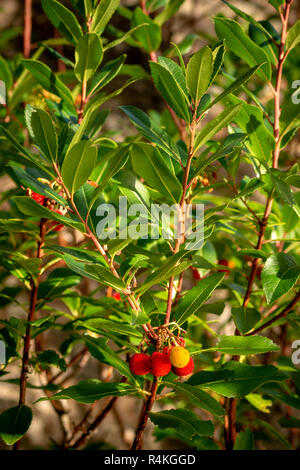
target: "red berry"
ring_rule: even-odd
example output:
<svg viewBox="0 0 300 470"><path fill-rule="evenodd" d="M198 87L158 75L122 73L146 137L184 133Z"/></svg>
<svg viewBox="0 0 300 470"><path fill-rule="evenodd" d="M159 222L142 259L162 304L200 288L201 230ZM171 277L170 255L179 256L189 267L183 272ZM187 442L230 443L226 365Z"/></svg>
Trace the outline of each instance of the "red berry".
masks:
<svg viewBox="0 0 300 470"><path fill-rule="evenodd" d="M52 222L51 222L50 226L54 231L58 231L62 229L64 226L65 225L58 223L60 222L54 221ZM60 215L63 215L59 210L55 209L50 209L54 212Z"/></svg>
<svg viewBox="0 0 300 470"><path fill-rule="evenodd" d="M41 195L33 191L31 193L31 198L33 199L39 204L43 205L44 201L47 198L43 195Z"/></svg>
<svg viewBox="0 0 300 470"><path fill-rule="evenodd" d="M193 357L191 357L188 364L184 367L181 368L175 367L172 368L173 372L178 376L185 376L189 375L193 372L194 368L194 362L192 358Z"/></svg>
<svg viewBox="0 0 300 470"><path fill-rule="evenodd" d="M118 292L114 292L112 295L112 296L115 300L120 301L121 299L121 297L119 293Z"/></svg>
<svg viewBox="0 0 300 470"><path fill-rule="evenodd" d="M159 352L153 352L151 356L151 372L154 376L159 377L167 375L171 370L172 367L171 364L168 354Z"/></svg>
<svg viewBox="0 0 300 470"><path fill-rule="evenodd" d="M170 351L170 349L173 347L171 346L167 346L163 348L163 354L167 354L168 355Z"/></svg>
<svg viewBox="0 0 300 470"><path fill-rule="evenodd" d="M149 355L142 353L136 353L130 358L129 363L129 367L132 373L136 375L144 375L151 372L151 359Z"/></svg>
<svg viewBox="0 0 300 470"><path fill-rule="evenodd" d="M219 265L228 266L228 261L225 259L220 259L218 262ZM220 269L219 272L222 272L229 273L229 270L227 269Z"/></svg>
<svg viewBox="0 0 300 470"><path fill-rule="evenodd" d="M235 266L235 262L232 260L222 259L218 261L218 264L221 265L228 267L231 269L233 269ZM222 269L218 271L220 272L224 272L228 274L226 275L229 275L230 271L229 269Z"/></svg>
<svg viewBox="0 0 300 470"><path fill-rule="evenodd" d="M196 280L200 280L201 278L200 274L199 273L197 268L191 267L190 268L192 272L193 278Z"/></svg>

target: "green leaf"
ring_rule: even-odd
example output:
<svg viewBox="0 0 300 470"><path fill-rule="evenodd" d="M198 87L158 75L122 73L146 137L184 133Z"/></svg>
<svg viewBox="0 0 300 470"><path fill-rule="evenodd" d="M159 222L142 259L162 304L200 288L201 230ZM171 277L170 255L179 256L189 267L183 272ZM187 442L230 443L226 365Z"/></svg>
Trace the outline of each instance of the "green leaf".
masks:
<svg viewBox="0 0 300 470"><path fill-rule="evenodd" d="M106 185L109 181L126 163L128 158L130 146L126 145L117 148L108 153L102 158L101 165L101 170L98 174L96 181L98 183L98 187L95 190L92 198L89 204L89 207L92 207L99 194L102 192Z"/></svg>
<svg viewBox="0 0 300 470"><path fill-rule="evenodd" d="M294 210L299 217L300 215L299 210L296 204L296 201L293 193L288 183L287 183L278 177L274 175L276 175L276 174L273 169L268 169L268 172L270 175L276 191L279 195L289 206L293 207Z"/></svg>
<svg viewBox="0 0 300 470"><path fill-rule="evenodd" d="M165 162L158 148L156 148L148 144L142 143L140 144L133 144L131 148L131 156L133 168L138 175L144 178L147 183L166 197L170 201L177 204L180 200L182 192L182 187L179 181L174 174L170 171L169 167Z"/></svg>
<svg viewBox="0 0 300 470"><path fill-rule="evenodd" d="M62 167L62 178L65 184L72 194L82 186L87 180L96 165L97 159L97 150L90 141L80 141L73 146L66 154Z"/></svg>
<svg viewBox="0 0 300 470"><path fill-rule="evenodd" d="M47 219L54 220L63 224L79 230L84 231L83 224L68 217L59 214L47 208L42 206L35 201L31 198L27 196L16 196L14 199L15 202L20 211L27 215L34 217L38 217Z"/></svg>
<svg viewBox="0 0 300 470"><path fill-rule="evenodd" d="M259 64L249 70L244 74L242 75L237 79L227 88L219 95L217 96L209 106L209 108L210 108L218 102L222 100L225 96L234 92L237 90L244 84L260 69L261 65L262 64Z"/></svg>
<svg viewBox="0 0 300 470"><path fill-rule="evenodd" d="M252 178L246 183L245 187L243 187L242 191L239 192L234 198L234 199L241 198L245 198L251 195L258 189L264 186L265 183L261 180L257 178Z"/></svg>
<svg viewBox="0 0 300 470"><path fill-rule="evenodd" d="M190 410L184 409L174 409L153 413L155 412L150 412L149 414L151 421L162 429L171 428L175 428L180 435L190 440L196 436L208 436L212 437L214 428L211 421L206 421L200 420L198 416Z"/></svg>
<svg viewBox="0 0 300 470"><path fill-rule="evenodd" d="M75 45L82 35L82 32L79 24L74 14L64 6L60 3L54 0L42 0L42 6L46 14L53 25L57 29L69 40Z"/></svg>
<svg viewBox="0 0 300 470"><path fill-rule="evenodd" d="M50 68L41 62L36 60L30 59L22 59L21 62L24 67L30 72L41 86L51 93L55 94L62 99L65 103L67 108L72 114L77 115L72 95L70 91L58 77L52 72Z"/></svg>
<svg viewBox="0 0 300 470"><path fill-rule="evenodd" d="M4 442L8 445L12 445L22 437L26 433L30 426L32 419L32 411L29 407L24 405L20 405L9 409L3 412L0 416L0 435Z"/></svg>
<svg viewBox="0 0 300 470"><path fill-rule="evenodd" d="M271 67L268 56L263 49L256 45L243 30L237 22L231 19L216 17L215 20L215 29L217 34L220 39L225 39L227 47L233 51L236 55L244 60L250 67L254 67L255 65L262 64L261 69L256 73L265 81L269 81L271 78Z"/></svg>
<svg viewBox="0 0 300 470"><path fill-rule="evenodd" d="M198 157L196 163L193 174L191 175L191 179L193 179L204 171L204 169L212 163L219 159L223 157L227 157L232 153L238 149L242 147L246 138L246 134L240 133L235 133L227 136L218 148L217 151L207 158L205 158L207 154L205 151Z"/></svg>
<svg viewBox="0 0 300 470"><path fill-rule="evenodd" d="M283 295L289 292L296 282L300 274L300 266L297 264L292 256L286 253L278 253L271 255L266 261L262 273L262 282L267 301L269 304L274 302Z"/></svg>
<svg viewBox="0 0 300 470"><path fill-rule="evenodd" d="M1 56L0 57L0 80L1 80L5 83L6 89L7 90L8 90L12 87L13 83L13 76L8 64L6 60Z"/></svg>
<svg viewBox="0 0 300 470"><path fill-rule="evenodd" d="M104 50L104 52L119 45L120 44L127 41L129 45L131 36L133 36L135 32L144 27L144 23L132 28L126 32L120 32L121 36L117 39L105 45ZM136 65L126 65L128 66L123 66L125 67L140 68L140 71L142 71L141 78L148 78L148 74L147 73L143 68L142 66ZM123 74L126 75L126 73Z"/></svg>
<svg viewBox="0 0 300 470"><path fill-rule="evenodd" d="M207 45L201 49L191 57L188 63L186 71L186 76L187 86L196 105L197 106L201 98L207 90L210 83L213 65L213 55L211 50Z"/></svg>
<svg viewBox="0 0 300 470"><path fill-rule="evenodd" d="M300 20L298 20L289 30L287 34L286 43L285 45L287 50L289 51L291 50L299 44L300 40Z"/></svg>
<svg viewBox="0 0 300 470"><path fill-rule="evenodd" d="M126 196L130 205L135 204L142 204L145 210L145 211L149 211L150 205L150 195L148 190L140 180L140 179L135 176L134 173L125 170L120 172L118 176L118 180L120 183L119 189L124 196ZM109 251L112 255L112 251L110 251L112 247L109 247Z"/></svg>
<svg viewBox="0 0 300 470"><path fill-rule="evenodd" d="M165 8L155 17L155 22L161 26L169 19L175 14L182 4L183 4L184 0L168 0L168 1Z"/></svg>
<svg viewBox="0 0 300 470"><path fill-rule="evenodd" d="M244 132L248 134L248 138L245 143L246 146L251 154L261 162L268 162L272 156L275 143L274 136L267 128L264 123L263 114L262 110L255 106L244 103L243 101L235 97L231 96L230 101L232 103L240 103L242 106L238 115L235 116L233 120L242 130Z"/></svg>
<svg viewBox="0 0 300 470"><path fill-rule="evenodd" d="M75 50L75 67L74 72L77 79L82 83L86 83L94 74L101 62L103 57L103 50L102 43L98 35L93 33L87 33L79 40Z"/></svg>
<svg viewBox="0 0 300 470"><path fill-rule="evenodd" d="M204 409L208 411L218 418L222 418L226 412L223 408L215 399L205 392L193 386L186 384L187 383L172 382L165 380L162 382L168 387L174 389L182 395L187 398L188 402L193 404L198 407Z"/></svg>
<svg viewBox="0 0 300 470"><path fill-rule="evenodd" d="M212 275L203 279L194 287L190 290L181 298L175 311L175 316L176 322L180 325L184 323L190 316L197 313L202 305L210 296L223 279L224 275L223 273L216 273Z"/></svg>
<svg viewBox="0 0 300 470"><path fill-rule="evenodd" d="M173 158L178 161L180 161L180 157L178 149L168 134L152 119L144 112L138 108L134 106L121 106L121 108L133 123L142 135L147 139L155 143Z"/></svg>
<svg viewBox="0 0 300 470"><path fill-rule="evenodd" d="M272 406L273 402L269 399L265 399L261 394L255 393L250 393L245 396L245 397L250 404L260 411L264 413L270 413L271 411L269 408Z"/></svg>
<svg viewBox="0 0 300 470"><path fill-rule="evenodd" d="M265 383L281 381L285 380L286 376L278 371L278 369L272 366L254 366L233 361L227 363L218 370L212 371L205 370L198 372L191 377L186 383L190 385L207 388L223 396L235 398L247 396L259 387Z"/></svg>
<svg viewBox="0 0 300 470"><path fill-rule="evenodd" d="M26 148L22 146L14 136L4 127L0 125L0 131L14 148L16 150L22 154L30 163L30 164L43 170L43 171L47 171L52 177L52 172L47 168L39 162L40 158L37 159L34 155L29 152Z"/></svg>
<svg viewBox="0 0 300 470"><path fill-rule="evenodd" d="M136 291L136 292L140 292L140 295L148 290L152 286L161 282L165 279L168 279L172 274L172 270L179 262L182 258L188 256L191 252L183 250L171 256L157 269L150 275Z"/></svg>
<svg viewBox="0 0 300 470"><path fill-rule="evenodd" d="M138 7L133 11L132 23L132 27L136 27L144 23L144 26L140 27L134 34L134 36L144 49L149 53L158 49L160 45L162 39L160 26L154 22L151 18L142 11L140 7Z"/></svg>
<svg viewBox="0 0 300 470"><path fill-rule="evenodd" d="M203 145L208 141L216 134L234 120L235 116L241 111L241 105L234 105L229 107L228 107L221 113L216 117L206 124L197 135L195 141L195 153L199 147Z"/></svg>
<svg viewBox="0 0 300 470"><path fill-rule="evenodd" d="M257 310L253 308L236 307L231 309L231 312L236 326L239 331L243 334L247 332L252 329L261 318L260 314Z"/></svg>
<svg viewBox="0 0 300 470"><path fill-rule="evenodd" d="M81 381L76 385L67 388L53 395L51 399L55 400L72 399L80 403L90 404L107 397L114 396L121 396L133 394L137 393L137 388L125 383L104 383L97 379L89 379Z"/></svg>
<svg viewBox="0 0 300 470"><path fill-rule="evenodd" d="M102 363L112 366L119 371L121 375L126 377L134 384L140 388L138 380L136 376L132 374L127 363L119 357L116 353L111 347L106 344L107 340L103 338L98 338L96 339L89 336L85 336L84 340L90 352L96 359Z"/></svg>
<svg viewBox="0 0 300 470"><path fill-rule="evenodd" d="M89 263L89 262L96 263L101 263L101 260L104 264L105 262L101 254L94 251L83 248L77 247L65 247L53 245L51 245L51 247L46 246L45 249L58 253L70 255L70 257Z"/></svg>
<svg viewBox="0 0 300 470"><path fill-rule="evenodd" d="M42 351L37 354L37 358L34 359L34 363L37 363L42 366L43 369L49 369L50 366L55 366L59 368L64 371L66 370L66 364L64 359L60 357L58 353L54 350L46 350Z"/></svg>
<svg viewBox="0 0 300 470"><path fill-rule="evenodd" d="M90 32L95 33L101 35L105 28L115 11L119 7L120 0L101 0L97 7L93 15L92 23L90 28Z"/></svg>
<svg viewBox="0 0 300 470"><path fill-rule="evenodd" d="M85 265L85 268L86 272L92 274L100 283L105 285L110 286L119 291L122 291L126 289L126 285L122 279L118 278L113 274L112 274L110 270L102 266L98 265Z"/></svg>
<svg viewBox="0 0 300 470"><path fill-rule="evenodd" d="M79 276L75 275L69 269L59 268L53 271L49 274L47 279L39 284L38 296L38 300L43 299L51 299L55 297L61 296L66 290L79 284L80 280L81 280Z"/></svg>
<svg viewBox="0 0 300 470"><path fill-rule="evenodd" d="M221 68L224 61L225 52L226 48L225 42L224 40L220 42L213 48L212 52L213 56L214 63L213 61L213 70L212 72L210 86L214 81L214 80L220 71Z"/></svg>
<svg viewBox="0 0 300 470"><path fill-rule="evenodd" d="M124 63L126 58L126 54L122 54L121 56L113 60L108 62L103 66L99 72L94 75L88 84L87 91L88 95L94 94L105 86L118 75ZM87 110L90 111L91 107Z"/></svg>
<svg viewBox="0 0 300 470"><path fill-rule="evenodd" d="M167 57L162 56L158 56L158 64L159 64L167 69L173 77L181 91L183 92L185 99L189 104L190 100L188 89L186 84L185 71L173 60Z"/></svg>
<svg viewBox="0 0 300 470"><path fill-rule="evenodd" d="M27 127L30 135L36 142L44 156L51 162L55 162L57 159L57 152L58 148L56 130L53 122L51 118L47 112L42 109L35 108L27 104L25 112L25 118Z"/></svg>
<svg viewBox="0 0 300 470"><path fill-rule="evenodd" d="M80 275L80 276L89 278L99 282L99 279L97 275L89 272L85 269L87 265L79 261L72 256L68 254L66 254L63 258L67 266L73 271Z"/></svg>
<svg viewBox="0 0 300 470"><path fill-rule="evenodd" d="M234 446L234 450L255 450L255 443L254 436L251 430L249 429L244 430L246 431L241 431L237 436Z"/></svg>
<svg viewBox="0 0 300 470"><path fill-rule="evenodd" d="M248 14L231 4L227 1L226 0L222 0L226 5L234 11L237 15L250 23L250 26L254 25L254 26L269 37L269 38L272 37L267 28L264 27L261 22L256 21L252 16Z"/></svg>
<svg viewBox="0 0 300 470"><path fill-rule="evenodd" d="M122 335L134 337L142 339L143 335L136 327L132 327L123 323L115 321L108 320L103 318L94 318L84 321L78 321L76 324L83 326L89 330L102 333L111 331Z"/></svg>
<svg viewBox="0 0 300 470"><path fill-rule="evenodd" d="M286 1L284 0L269 0L268 3L275 7L278 10L281 5L284 5L282 4Z"/></svg>
<svg viewBox="0 0 300 470"><path fill-rule="evenodd" d="M276 46L272 40L279 42L280 41L280 37L277 32L273 27L268 21L261 21L255 25L250 23L249 30L249 34L251 39L260 47L262 47L268 56L271 63L276 66L278 62L278 50ZM260 24L260 27L256 26Z"/></svg>
<svg viewBox="0 0 300 470"><path fill-rule="evenodd" d="M178 81L176 79L169 70L162 65L154 62L150 62L151 73L156 87L168 104L174 110L176 114L187 122L190 122L190 116L187 102L182 88L178 85ZM179 66L177 67L181 70Z"/></svg>
<svg viewBox="0 0 300 470"><path fill-rule="evenodd" d="M269 352L278 351L279 347L270 340L269 338L257 335L251 336L221 336L219 341L216 346L212 349L226 354L235 355L248 355L265 353Z"/></svg>
<svg viewBox="0 0 300 470"><path fill-rule="evenodd" d="M45 196L50 199L54 199L57 203L64 206L68 206L67 201L58 193L54 190L48 185L40 181L27 169L24 170L21 166L12 164L7 167L8 173L15 182L21 186L22 185L27 188L29 188L37 193Z"/></svg>

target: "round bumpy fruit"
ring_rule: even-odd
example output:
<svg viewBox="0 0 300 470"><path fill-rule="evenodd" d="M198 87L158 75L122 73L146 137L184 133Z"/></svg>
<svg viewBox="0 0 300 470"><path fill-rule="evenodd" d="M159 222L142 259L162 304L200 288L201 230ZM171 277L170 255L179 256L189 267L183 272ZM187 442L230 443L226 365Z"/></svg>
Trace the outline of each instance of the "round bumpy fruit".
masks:
<svg viewBox="0 0 300 470"><path fill-rule="evenodd" d="M44 201L47 198L43 195L41 195L33 191L31 193L31 198L33 199L39 204L43 205Z"/></svg>
<svg viewBox="0 0 300 470"><path fill-rule="evenodd" d="M185 347L178 346L178 347L171 348L169 358L170 356L170 361L173 367L183 368L187 365L190 359L190 355L187 349L183 348Z"/></svg>
<svg viewBox="0 0 300 470"><path fill-rule="evenodd" d="M153 375L157 377L161 377L166 375L170 372L172 367L168 354L159 352L153 352L151 356L151 372Z"/></svg>
<svg viewBox="0 0 300 470"><path fill-rule="evenodd" d="M194 362L191 356L190 359L187 365L186 366L181 368L175 367L172 368L173 371L176 375L181 377L189 375L193 372L194 368Z"/></svg>
<svg viewBox="0 0 300 470"><path fill-rule="evenodd" d="M129 363L129 367L132 373L136 375L143 375L147 374L151 372L151 358L147 354L141 353L136 353L130 358Z"/></svg>

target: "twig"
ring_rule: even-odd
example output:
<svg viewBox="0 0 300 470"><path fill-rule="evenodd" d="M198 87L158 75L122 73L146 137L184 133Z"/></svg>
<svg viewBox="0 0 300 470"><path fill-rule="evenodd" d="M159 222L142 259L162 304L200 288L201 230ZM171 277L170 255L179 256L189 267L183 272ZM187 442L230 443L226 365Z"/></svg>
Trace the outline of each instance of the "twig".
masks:
<svg viewBox="0 0 300 470"><path fill-rule="evenodd" d="M268 321L256 329L244 335L247 336L254 335L262 331L268 327L269 327L275 322L281 318L285 317L289 312L291 310L295 307L300 299L300 290L295 296L293 300L276 316L272 318Z"/></svg>
<svg viewBox="0 0 300 470"><path fill-rule="evenodd" d="M24 341L24 346L22 358L22 365L20 377L20 387L19 402L19 406L23 405L25 402L29 360L29 356L31 337L31 326L30 324L34 319L36 311L37 298L40 279L41 265L38 270L38 274L36 280L37 281L31 280L31 287L30 304L28 317L27 319L28 325L26 329ZM40 224L39 241L38 241L36 258L41 260L43 253L43 248L46 232L46 227L47 219L41 219ZM20 440L15 443L14 449L18 450Z"/></svg>
<svg viewBox="0 0 300 470"><path fill-rule="evenodd" d="M141 445L141 440L148 421L149 413L151 410L154 403L157 391L158 385L158 378L154 377L151 388L150 395L147 399L138 426L135 438L132 445L131 450L139 450Z"/></svg>
<svg viewBox="0 0 300 470"><path fill-rule="evenodd" d="M99 425L106 416L111 409L112 409L113 405L117 398L116 396L112 397L109 397L105 406L97 416L94 421L93 421L76 441L72 444L68 444L65 448L70 448L75 449L83 446L92 433L96 430Z"/></svg>
<svg viewBox="0 0 300 470"><path fill-rule="evenodd" d="M225 433L224 438L225 436L225 446L226 450L231 450L233 449L236 436L236 428L235 424L236 418L236 412L237 400L233 398L228 398L227 400L226 398L227 409L227 413L225 417L224 431Z"/></svg>
<svg viewBox="0 0 300 470"><path fill-rule="evenodd" d="M25 0L24 5L24 23L23 44L23 53L25 58L30 58L31 44L32 20L32 0Z"/></svg>
<svg viewBox="0 0 300 470"><path fill-rule="evenodd" d="M196 128L196 112L197 106L195 105L193 121L190 127L190 138L189 151L187 163L184 172L182 187L182 194L181 199L179 204L181 213L183 213L185 204L186 196L188 188L188 181L192 159L194 155L194 144ZM174 276L172 276L169 282L168 293L167 306L165 320L165 324L168 324L170 322L170 318L172 307L172 298L174 283ZM177 238L174 249L174 254L178 253L181 245L181 238Z"/></svg>
<svg viewBox="0 0 300 470"><path fill-rule="evenodd" d="M279 49L279 53L276 77L276 81L275 88L271 87L274 94L274 119L273 132L275 140L275 145L272 164L273 168L277 168L280 152L280 117L281 111L280 100L283 66L287 55L284 51L287 33L287 29L290 10L290 6L293 0L286 0L283 15L280 13L282 24L281 39ZM227 428L225 431L226 448L233 448L236 432L236 413L237 399L232 398L228 408L228 417ZM260 227L256 249L260 250L263 244L266 229L269 217L271 213L273 201L273 190L272 193L268 196L263 217L259 224ZM251 269L245 296L243 302L243 307L247 307L250 300L254 283L256 278L257 270L259 263L259 258L255 258L252 263ZM239 329L236 329L236 335L240 335ZM261 329L257 329L256 332L262 331ZM279 315L284 316L283 312ZM266 326L264 324L263 330ZM270 324L274 321L272 320Z"/></svg>
<svg viewBox="0 0 300 470"><path fill-rule="evenodd" d="M272 164L273 168L277 168L280 151L280 116L281 112L280 99L280 95L282 79L283 66L287 55L284 51L287 33L287 29L291 3L294 0L288 0L285 4L284 14L281 15L282 23L281 42L280 42L278 63L276 77L276 83L274 91L274 117L273 132L275 140L275 145ZM262 220L260 223L260 229L256 249L261 249L264 239L265 232L272 207L273 199L273 193L268 198L266 203L264 215ZM253 286L256 276L259 259L255 258L253 261L246 292L244 299L243 306L246 307L250 300Z"/></svg>

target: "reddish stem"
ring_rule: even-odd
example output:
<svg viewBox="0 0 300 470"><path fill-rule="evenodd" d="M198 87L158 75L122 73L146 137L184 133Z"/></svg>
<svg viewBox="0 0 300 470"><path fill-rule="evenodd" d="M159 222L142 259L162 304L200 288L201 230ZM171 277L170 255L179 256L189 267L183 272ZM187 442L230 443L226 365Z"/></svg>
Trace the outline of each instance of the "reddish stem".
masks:
<svg viewBox="0 0 300 470"><path fill-rule="evenodd" d="M146 427L149 416L149 413L151 410L155 400L158 386L158 378L154 377L152 384L152 386L149 397L148 397L142 414L139 422L135 438L132 445L131 450L140 450L141 446L141 441L144 431Z"/></svg>
<svg viewBox="0 0 300 470"><path fill-rule="evenodd" d="M38 291L40 280L40 267L39 269L36 281L32 280L31 285L30 306L27 321L29 323L26 329L24 341L24 345L22 359L22 365L20 377L20 385L19 402L19 406L25 404L26 392L27 378L28 374L29 358L30 347L31 337L31 327L30 323L34 320L36 309ZM37 253L36 258L41 260L43 253L43 248L46 232L46 227L47 219L41 219L40 224L40 230L39 239L37 247ZM20 440L15 443L14 449L18 450Z"/></svg>
<svg viewBox="0 0 300 470"><path fill-rule="evenodd" d="M32 0L25 0L24 5L24 23L23 44L23 53L25 58L30 58L31 44L32 20Z"/></svg>

